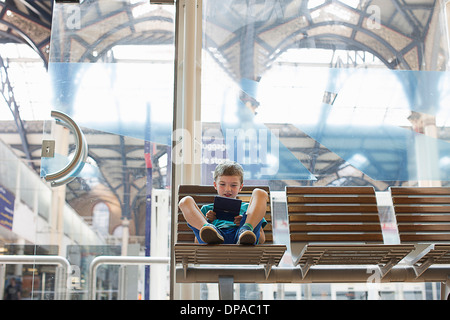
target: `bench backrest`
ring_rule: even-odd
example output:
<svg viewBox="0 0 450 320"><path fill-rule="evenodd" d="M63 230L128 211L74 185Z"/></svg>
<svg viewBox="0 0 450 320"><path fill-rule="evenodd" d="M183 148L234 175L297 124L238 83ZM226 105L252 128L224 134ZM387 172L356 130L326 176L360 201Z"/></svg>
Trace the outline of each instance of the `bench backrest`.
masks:
<svg viewBox="0 0 450 320"><path fill-rule="evenodd" d="M179 200L188 195L193 197L200 209L204 204L209 204L214 202L214 198L217 194L217 192L213 186L199 185L180 185L179 187L178 194ZM268 186L244 186L241 192L239 193L238 198L245 202L249 202L253 189L258 188L265 190L269 195L265 218L268 223L264 230L266 239L265 244L269 244L273 243L272 220L270 190ZM177 225L178 229L177 236L177 243L194 243L194 239L195 237L192 231L188 226L180 209L178 207L178 216Z"/></svg>
<svg viewBox="0 0 450 320"><path fill-rule="evenodd" d="M393 202L396 217L400 240L403 243L450 243L450 188L446 187L391 187L390 190Z"/></svg>
<svg viewBox="0 0 450 320"><path fill-rule="evenodd" d="M306 244L311 243L346 243L350 244L373 243L383 243L383 237L379 217L375 192L373 187L318 187L286 187L287 205L291 245L298 243Z"/></svg>

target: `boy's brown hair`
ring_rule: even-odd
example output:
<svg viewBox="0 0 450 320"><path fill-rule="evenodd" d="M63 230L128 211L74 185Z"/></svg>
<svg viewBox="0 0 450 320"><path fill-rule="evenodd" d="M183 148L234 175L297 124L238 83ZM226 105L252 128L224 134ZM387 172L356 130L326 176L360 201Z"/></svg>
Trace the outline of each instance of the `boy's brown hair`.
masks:
<svg viewBox="0 0 450 320"><path fill-rule="evenodd" d="M214 173L214 181L216 181L219 176L239 176L242 185L244 178L244 171L241 165L234 161L228 161L228 160L216 166Z"/></svg>

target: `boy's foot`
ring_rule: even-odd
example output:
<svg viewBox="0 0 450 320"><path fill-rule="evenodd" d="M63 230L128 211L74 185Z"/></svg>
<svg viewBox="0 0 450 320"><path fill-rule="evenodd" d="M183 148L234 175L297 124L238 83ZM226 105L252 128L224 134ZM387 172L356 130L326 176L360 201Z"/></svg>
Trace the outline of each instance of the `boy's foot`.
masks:
<svg viewBox="0 0 450 320"><path fill-rule="evenodd" d="M200 233L200 239L208 244L221 244L224 242L224 238L220 234L216 228L211 224L206 224L201 228Z"/></svg>
<svg viewBox="0 0 450 320"><path fill-rule="evenodd" d="M249 230L251 229L249 228L244 225L244 226L240 228L239 233L239 237L238 244L247 245L254 245L256 241L256 236L253 231Z"/></svg>

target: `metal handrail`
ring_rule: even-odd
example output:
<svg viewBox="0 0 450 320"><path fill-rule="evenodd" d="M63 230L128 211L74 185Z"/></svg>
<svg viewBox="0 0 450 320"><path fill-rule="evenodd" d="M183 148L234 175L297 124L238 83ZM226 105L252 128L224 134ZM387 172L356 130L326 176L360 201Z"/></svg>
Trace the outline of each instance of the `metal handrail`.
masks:
<svg viewBox="0 0 450 320"><path fill-rule="evenodd" d="M124 265L145 264L143 265L158 264L165 264L170 262L170 257L155 257L133 256L99 256L94 258L90 264L89 271L89 286L88 291L90 300L95 300L96 292L96 287L97 269L100 265L105 264Z"/></svg>
<svg viewBox="0 0 450 320"><path fill-rule="evenodd" d="M31 264L50 265L48 264L56 265L60 265L62 268L62 275L63 279L60 280L60 283L65 284L65 280L67 276L68 272L71 272L71 266L67 259L60 256L42 255L0 255L0 264ZM68 299L68 291L66 285L66 290L63 291L62 299Z"/></svg>
<svg viewBox="0 0 450 320"><path fill-rule="evenodd" d="M84 166L88 153L88 146L84 135L80 128L69 116L62 112L58 111L51 111L51 116L56 119L57 123L63 125L67 127L73 132L75 137L76 149L74 155L72 159L64 168L57 172L48 174L44 177L46 181L50 181L52 187L60 186L61 185L66 184L75 179L76 175Z"/></svg>
<svg viewBox="0 0 450 320"><path fill-rule="evenodd" d="M29 264L58 264L65 268L65 270L69 270L71 268L70 264L67 259L60 256L44 255L0 255L0 263L5 264L12 264L16 263Z"/></svg>

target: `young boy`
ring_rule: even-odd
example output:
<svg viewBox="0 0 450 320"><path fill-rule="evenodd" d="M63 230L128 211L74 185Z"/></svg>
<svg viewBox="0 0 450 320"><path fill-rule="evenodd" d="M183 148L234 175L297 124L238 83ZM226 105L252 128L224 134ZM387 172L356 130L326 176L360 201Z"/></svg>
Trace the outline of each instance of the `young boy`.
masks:
<svg viewBox="0 0 450 320"><path fill-rule="evenodd" d="M224 220L217 219L212 204L204 205L200 210L192 197L187 196L180 200L179 206L189 226L193 231L199 243L216 244L240 244L251 245L264 243L265 237L263 229L267 223L264 217L266 210L268 195L264 190L255 188L252 193L249 203L241 203L240 215L236 216L233 222ZM243 180L244 172L242 166L230 160L216 166L214 173L214 186L219 196L225 197L236 198L243 186Z"/></svg>

